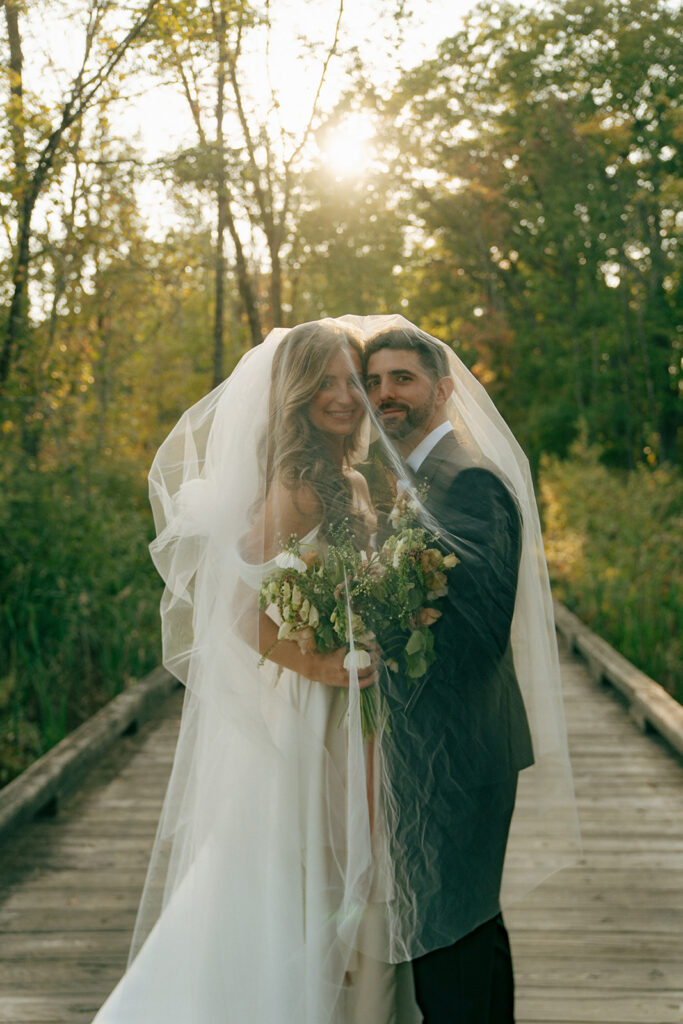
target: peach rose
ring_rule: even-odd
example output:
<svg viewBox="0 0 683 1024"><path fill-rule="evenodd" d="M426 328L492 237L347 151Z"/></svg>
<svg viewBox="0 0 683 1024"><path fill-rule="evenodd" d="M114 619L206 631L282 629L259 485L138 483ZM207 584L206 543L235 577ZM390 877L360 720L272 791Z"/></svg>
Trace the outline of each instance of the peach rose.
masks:
<svg viewBox="0 0 683 1024"><path fill-rule="evenodd" d="M429 607L421 608L417 615L417 624L422 627L426 626L430 626L440 618L443 613L437 609Z"/></svg>

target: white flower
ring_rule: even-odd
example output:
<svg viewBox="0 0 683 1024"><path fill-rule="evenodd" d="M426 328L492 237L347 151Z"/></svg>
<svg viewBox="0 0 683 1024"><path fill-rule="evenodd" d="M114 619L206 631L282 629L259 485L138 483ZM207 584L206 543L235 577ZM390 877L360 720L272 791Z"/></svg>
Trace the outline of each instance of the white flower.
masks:
<svg viewBox="0 0 683 1024"><path fill-rule="evenodd" d="M298 608L301 604L302 606L303 596L298 586L295 584L292 589L291 603L294 608ZM305 618L305 616L302 611L302 618Z"/></svg>
<svg viewBox="0 0 683 1024"><path fill-rule="evenodd" d="M343 663L343 667L349 671L354 667L357 669L363 669L369 667L371 663L371 659L370 655L367 651L360 649L356 649L353 651L349 651L346 656Z"/></svg>
<svg viewBox="0 0 683 1024"><path fill-rule="evenodd" d="M405 539L401 539L397 544L394 551L392 562L394 568L399 568L401 560L405 552L408 548L408 544Z"/></svg>
<svg viewBox="0 0 683 1024"><path fill-rule="evenodd" d="M306 563L298 556L292 552L284 551L278 554L275 559L276 564L279 568L286 569L294 569L300 572L304 572L308 569Z"/></svg>
<svg viewBox="0 0 683 1024"><path fill-rule="evenodd" d="M278 631L278 640L285 640L289 639L291 635L294 630L294 624L288 621L284 621L280 627Z"/></svg>
<svg viewBox="0 0 683 1024"><path fill-rule="evenodd" d="M305 622L309 616L310 608L310 603L308 599L305 599L301 605L299 612L300 618Z"/></svg>
<svg viewBox="0 0 683 1024"><path fill-rule="evenodd" d="M310 626L314 628L319 624L319 611L315 606L311 606L308 617L308 621Z"/></svg>

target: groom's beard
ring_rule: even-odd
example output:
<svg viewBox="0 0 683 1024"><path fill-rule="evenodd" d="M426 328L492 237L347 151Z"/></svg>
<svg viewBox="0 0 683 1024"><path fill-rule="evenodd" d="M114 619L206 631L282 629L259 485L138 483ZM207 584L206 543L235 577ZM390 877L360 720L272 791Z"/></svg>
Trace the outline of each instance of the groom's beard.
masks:
<svg viewBox="0 0 683 1024"><path fill-rule="evenodd" d="M393 401L380 404L376 410L377 417L383 429L389 437L397 439L405 439L430 421L434 413L434 403L432 399L422 405L416 406L409 406L405 403ZM403 416L385 418L384 413L391 410L400 410L404 412Z"/></svg>

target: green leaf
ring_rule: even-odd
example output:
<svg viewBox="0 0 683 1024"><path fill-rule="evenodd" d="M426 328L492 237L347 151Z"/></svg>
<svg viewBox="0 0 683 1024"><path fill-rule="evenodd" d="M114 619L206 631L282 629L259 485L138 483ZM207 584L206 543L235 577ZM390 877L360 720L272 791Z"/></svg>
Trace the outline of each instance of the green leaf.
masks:
<svg viewBox="0 0 683 1024"><path fill-rule="evenodd" d="M414 679L420 678L426 674L427 668L427 662L424 656L420 654L421 655L414 655L406 659L407 663L407 676Z"/></svg>
<svg viewBox="0 0 683 1024"><path fill-rule="evenodd" d="M412 631L412 632L405 647L405 652L407 656L415 654L425 649L425 639L422 631L418 629Z"/></svg>

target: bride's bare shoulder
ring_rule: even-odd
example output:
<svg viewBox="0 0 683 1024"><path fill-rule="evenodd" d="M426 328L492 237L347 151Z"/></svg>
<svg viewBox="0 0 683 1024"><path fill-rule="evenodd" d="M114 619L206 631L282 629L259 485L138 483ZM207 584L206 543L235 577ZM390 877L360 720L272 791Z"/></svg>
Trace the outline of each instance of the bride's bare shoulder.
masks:
<svg viewBox="0 0 683 1024"><path fill-rule="evenodd" d="M283 543L293 536L304 537L320 522L321 512L321 505L316 493L310 485L302 484L294 488L287 486L281 478L277 478L272 483L249 531L248 547L254 556L258 551L258 557L267 560L280 550Z"/></svg>
<svg viewBox="0 0 683 1024"><path fill-rule="evenodd" d="M294 524L300 523L308 528L318 522L321 512L321 504L315 489L308 483L298 483L295 487L291 487L278 477L271 485L266 497L265 506L270 516L283 519Z"/></svg>

